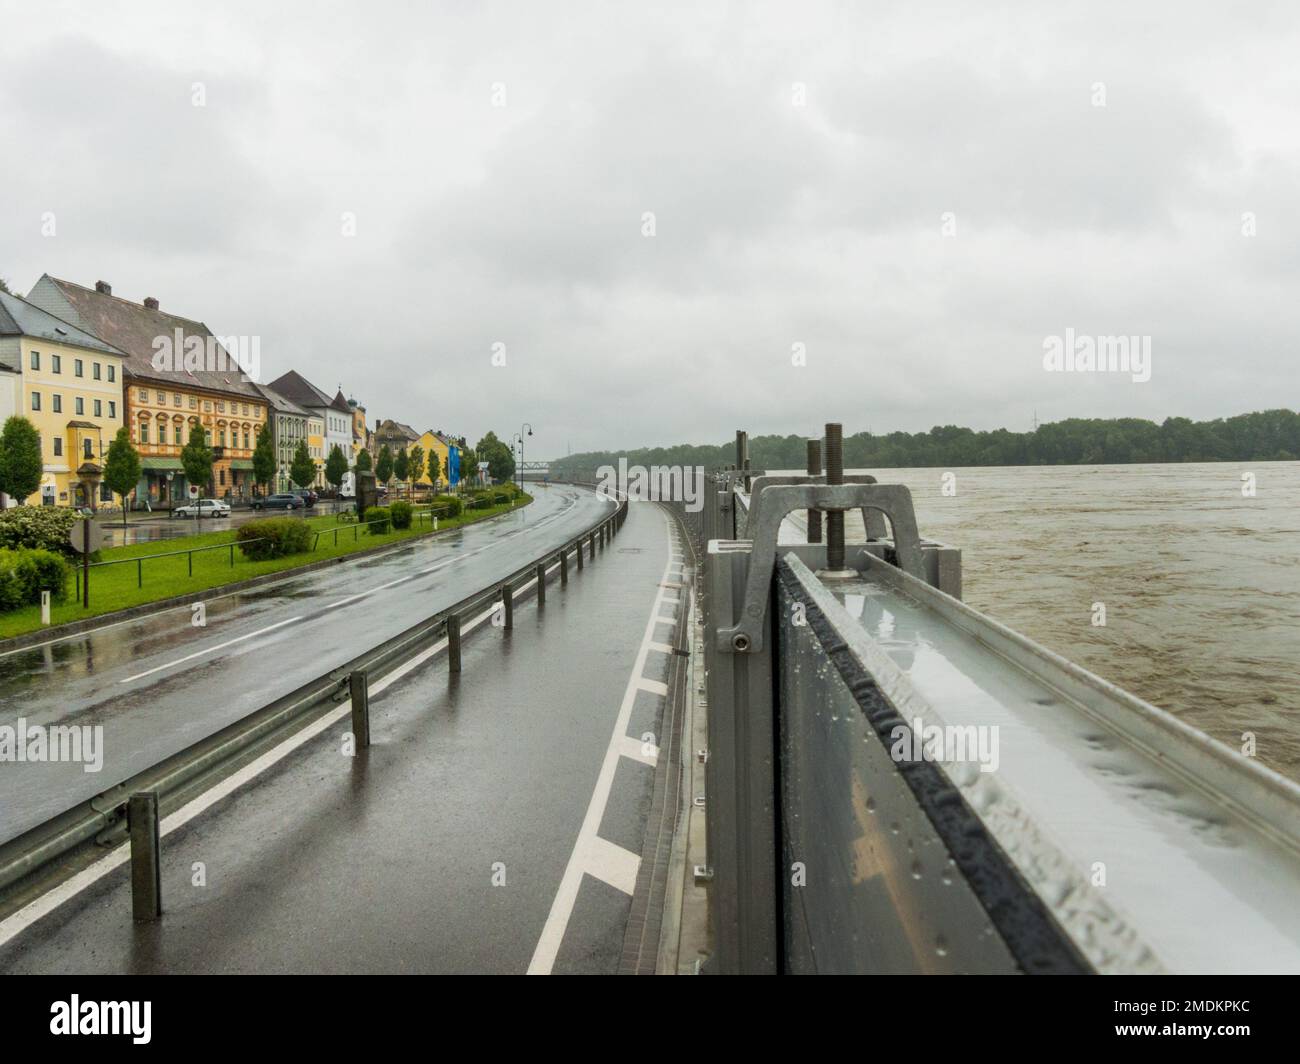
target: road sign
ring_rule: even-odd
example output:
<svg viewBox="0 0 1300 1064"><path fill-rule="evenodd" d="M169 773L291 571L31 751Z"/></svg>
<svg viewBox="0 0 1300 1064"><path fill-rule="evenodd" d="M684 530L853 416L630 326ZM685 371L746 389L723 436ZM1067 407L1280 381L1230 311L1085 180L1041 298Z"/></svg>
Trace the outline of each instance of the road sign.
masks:
<svg viewBox="0 0 1300 1064"><path fill-rule="evenodd" d="M196 485L190 485L188 488L189 497L193 499L198 498L200 491L199 487Z"/></svg>
<svg viewBox="0 0 1300 1064"><path fill-rule="evenodd" d="M68 535L68 540L73 549L80 553L85 551L85 534L87 523L89 526L89 552L94 553L106 544L107 534L105 529L98 521L93 519L88 521L79 519L71 528Z"/></svg>

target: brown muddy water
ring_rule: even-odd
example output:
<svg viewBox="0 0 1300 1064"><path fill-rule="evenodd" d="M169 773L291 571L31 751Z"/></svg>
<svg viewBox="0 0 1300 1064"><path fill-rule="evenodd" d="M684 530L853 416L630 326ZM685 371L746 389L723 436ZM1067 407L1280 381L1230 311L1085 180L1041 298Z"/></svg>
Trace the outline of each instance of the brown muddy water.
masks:
<svg viewBox="0 0 1300 1064"><path fill-rule="evenodd" d="M965 602L1237 749L1242 749L1243 733L1255 734L1259 760L1277 771L1300 780L1300 462L1259 462L1097 466L866 470L885 482L901 482L912 490L922 535L962 549ZM1254 497L1243 496L1243 474L1254 474ZM1097 603L1105 606L1105 626L1093 625ZM945 474L951 474L952 494L944 494Z"/></svg>

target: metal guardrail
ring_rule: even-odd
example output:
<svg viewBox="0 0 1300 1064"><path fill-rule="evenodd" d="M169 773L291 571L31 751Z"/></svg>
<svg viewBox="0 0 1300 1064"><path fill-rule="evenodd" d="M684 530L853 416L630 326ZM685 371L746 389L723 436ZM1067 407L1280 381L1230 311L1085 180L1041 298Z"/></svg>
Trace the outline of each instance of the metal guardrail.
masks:
<svg viewBox="0 0 1300 1064"><path fill-rule="evenodd" d="M132 795L147 792L157 795L158 816L165 817L244 763L343 702L353 699L354 723L358 720L357 701L366 699L367 686L440 639L447 638L449 671L459 672L462 622L501 602L509 628L516 595L514 584L524 578L542 579L554 567L562 584L567 583L569 555L576 555L577 569L583 569L583 548L595 559L597 547L608 545L627 517L627 498L618 501L614 511L559 547L542 553L486 589L429 616L383 644L340 665L223 729L0 846L0 901L8 908L28 894L48 889L47 883L33 884L45 872L57 877L80 852L121 843L130 831L126 808ZM539 585L544 601L544 578Z"/></svg>

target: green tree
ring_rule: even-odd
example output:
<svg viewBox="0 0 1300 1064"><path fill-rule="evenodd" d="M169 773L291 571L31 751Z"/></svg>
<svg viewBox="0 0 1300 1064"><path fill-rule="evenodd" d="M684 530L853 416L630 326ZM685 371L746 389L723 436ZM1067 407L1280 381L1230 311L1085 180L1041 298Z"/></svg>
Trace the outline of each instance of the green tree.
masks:
<svg viewBox="0 0 1300 1064"><path fill-rule="evenodd" d="M359 451L354 468L356 472L372 471L373 463L369 450L363 449Z"/></svg>
<svg viewBox="0 0 1300 1064"><path fill-rule="evenodd" d="M13 294L6 279L0 276L0 292L3 292L7 294Z"/></svg>
<svg viewBox="0 0 1300 1064"><path fill-rule="evenodd" d="M119 429L109 447L103 473L104 481L110 489L121 498L124 529L127 524L127 495L135 489L139 481L141 473L141 464L139 455L130 440L130 431L125 426Z"/></svg>
<svg viewBox="0 0 1300 1064"><path fill-rule="evenodd" d="M509 445L499 440L493 432L489 431L479 442L475 449L478 453L478 459L489 463L489 474L493 480L502 483L509 482L513 477L515 469L515 461L513 452Z"/></svg>
<svg viewBox="0 0 1300 1064"><path fill-rule="evenodd" d="M207 434L201 424L195 422L191 428L188 443L182 448L181 461L188 483L198 488L200 497L205 494L212 478L213 452L208 443Z"/></svg>
<svg viewBox="0 0 1300 1064"><path fill-rule="evenodd" d="M11 497L20 504L38 489L43 471L40 436L33 423L23 416L11 416L6 420L0 436L0 494Z"/></svg>
<svg viewBox="0 0 1300 1064"><path fill-rule="evenodd" d="M479 460L477 451L473 448L466 446L460 448L460 471L459 486L463 486L477 479L477 464ZM450 482L450 467L448 463L447 472L447 478Z"/></svg>
<svg viewBox="0 0 1300 1064"><path fill-rule="evenodd" d="M376 463L375 472L378 483L387 485L393 474L393 456L387 444L381 447Z"/></svg>
<svg viewBox="0 0 1300 1064"><path fill-rule="evenodd" d="M271 427L267 425L258 435L252 459L254 479L256 484L263 488L263 493L274 478L276 466L276 457Z"/></svg>
<svg viewBox="0 0 1300 1064"><path fill-rule="evenodd" d="M315 480L317 469L305 440L300 440L296 449L290 468L290 477L293 483L300 488L306 488Z"/></svg>
<svg viewBox="0 0 1300 1064"><path fill-rule="evenodd" d="M325 478L334 488L337 492L348 469L347 460L340 446L335 444L331 449L325 465Z"/></svg>
<svg viewBox="0 0 1300 1064"><path fill-rule="evenodd" d="M425 472L425 453L420 445L416 445L411 448L408 457L408 476L413 485L419 482ZM436 454L430 456L436 464Z"/></svg>

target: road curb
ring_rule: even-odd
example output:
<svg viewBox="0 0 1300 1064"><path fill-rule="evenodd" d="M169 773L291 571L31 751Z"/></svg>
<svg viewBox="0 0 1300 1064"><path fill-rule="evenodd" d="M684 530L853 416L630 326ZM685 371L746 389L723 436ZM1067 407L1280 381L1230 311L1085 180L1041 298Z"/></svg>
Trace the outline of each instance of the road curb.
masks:
<svg viewBox="0 0 1300 1064"><path fill-rule="evenodd" d="M350 560L396 550L427 538L459 530L467 525L459 525L454 528L433 530L416 535L402 541L359 550L335 557L199 591L157 600L126 608L0 640L0 656L36 645L80 634L97 628L108 627L142 616L183 606L200 601L207 601L289 580L302 574L322 570ZM520 506L468 524L484 523L524 508Z"/></svg>

